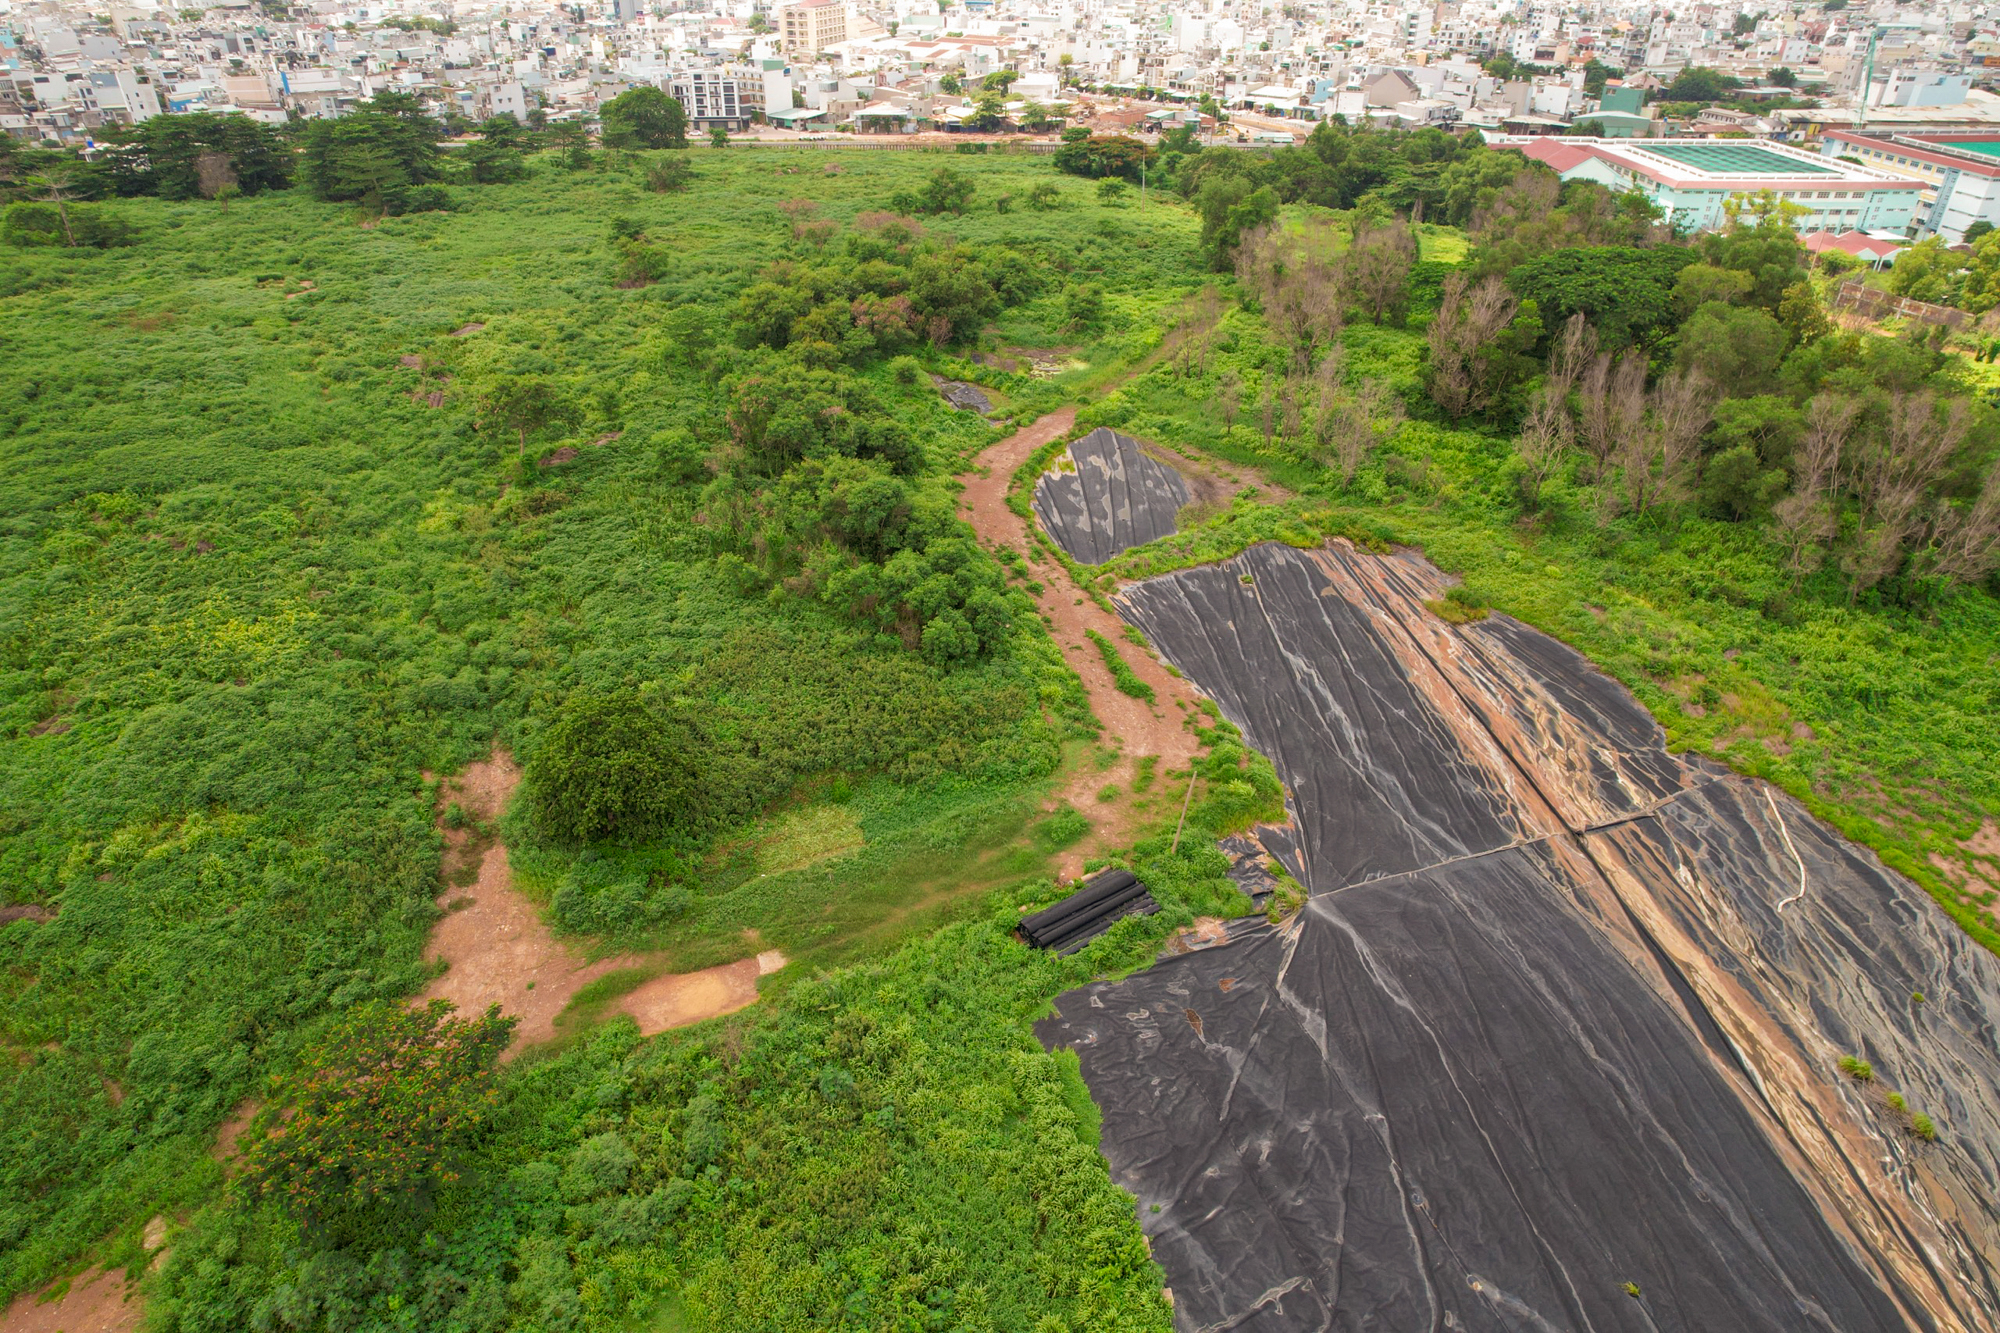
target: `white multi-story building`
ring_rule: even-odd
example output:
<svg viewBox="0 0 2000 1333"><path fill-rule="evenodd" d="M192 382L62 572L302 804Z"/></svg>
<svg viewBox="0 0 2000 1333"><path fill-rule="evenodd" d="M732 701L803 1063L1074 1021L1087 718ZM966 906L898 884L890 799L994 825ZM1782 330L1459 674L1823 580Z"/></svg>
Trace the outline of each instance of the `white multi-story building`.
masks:
<svg viewBox="0 0 2000 1333"><path fill-rule="evenodd" d="M669 86L669 93L683 105L691 128L704 131L719 127L728 130L746 130L750 123L750 109L736 76L709 69L687 71L674 75Z"/></svg>
<svg viewBox="0 0 2000 1333"><path fill-rule="evenodd" d="M2000 228L2000 132L1895 133L1828 129L1823 136L1825 154L1854 158L1912 180L1922 192L1912 231L1917 238L1938 234L1951 244L1961 243L1966 230L1980 220Z"/></svg>

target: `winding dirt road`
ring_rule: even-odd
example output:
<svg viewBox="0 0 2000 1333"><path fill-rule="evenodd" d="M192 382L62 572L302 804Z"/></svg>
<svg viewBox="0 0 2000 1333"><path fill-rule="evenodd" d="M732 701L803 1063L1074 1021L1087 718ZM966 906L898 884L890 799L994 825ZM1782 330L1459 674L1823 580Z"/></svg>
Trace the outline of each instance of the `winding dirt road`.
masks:
<svg viewBox="0 0 2000 1333"><path fill-rule="evenodd" d="M1110 768L1082 767L1053 799L1069 803L1093 821L1092 834L1060 858L1059 873L1075 878L1090 855L1128 844L1136 828L1151 815L1128 795L1142 756L1158 756L1157 800L1180 797L1178 786L1165 780L1167 769L1184 768L1199 749L1188 720L1196 714L1197 693L1188 682L1170 674L1158 659L1126 638L1124 622L1106 611L1072 580L1066 568L1039 548L1028 520L1007 507L1007 495L1013 473L1039 448L1067 433L1075 424L1076 408L1065 407L1042 417L989 447L976 458L974 471L962 475L961 514L987 547L1007 546L1025 554L1042 589L1036 604L1069 665L1083 681L1094 714L1104 724L1106 741L1121 752ZM1119 692L1100 653L1085 632L1093 630L1115 643L1131 668L1156 693L1153 705ZM1108 783L1118 786L1123 796L1108 803L1097 796Z"/></svg>
<svg viewBox="0 0 2000 1333"><path fill-rule="evenodd" d="M505 845L476 839L470 828L451 828L440 818L447 847L443 870L448 882L461 869L477 864L477 880L467 888L446 887L438 901L447 912L433 933L428 956L445 960L447 968L418 999L449 998L462 1014L476 1013L495 1003L519 1021L508 1057L555 1037L557 1018L581 988L613 972L650 967L660 971L617 1000L612 1007L633 1016L644 1036L734 1012L757 1000L756 979L785 965L778 950L685 975L665 973L658 958L627 954L584 961L551 932L537 907L514 884ZM489 759L472 764L440 789L440 808L456 802L476 824L493 824L522 776L510 755L497 749Z"/></svg>

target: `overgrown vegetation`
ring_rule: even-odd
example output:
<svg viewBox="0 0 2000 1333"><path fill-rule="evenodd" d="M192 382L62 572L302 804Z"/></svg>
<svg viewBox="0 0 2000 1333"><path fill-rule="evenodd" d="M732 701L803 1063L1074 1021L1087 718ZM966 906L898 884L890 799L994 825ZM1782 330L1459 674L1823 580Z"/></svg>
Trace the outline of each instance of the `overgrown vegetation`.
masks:
<svg viewBox="0 0 2000 1333"><path fill-rule="evenodd" d="M1085 631L1097 649L1119 692L1148 703L1155 702L1155 694L1151 686L1135 673L1114 644L1102 634L1094 630Z"/></svg>
<svg viewBox="0 0 2000 1333"><path fill-rule="evenodd" d="M1168 337L1147 374L1079 414L1079 426L1107 425L1254 465L1295 496L1275 507L1244 497L1189 530L1119 556L1104 571L1122 579L1224 557L1255 540L1412 542L1465 582L1448 615L1490 604L1568 640L1633 688L1680 746L1702 748L1780 784L1930 890L1974 937L2000 948L1980 886L1946 878L1931 858L1963 859L1963 840L2000 807L1985 716L1995 702L1984 664L2000 634L2000 453L1993 415L1969 390L1967 365L1920 330L1901 338L1839 328L1826 313L1824 286L1772 200L1741 200L1733 230L1684 242L1670 236L1643 200L1560 181L1507 155L1478 149L1463 159L1487 181L1467 197L1469 246L1452 253L1449 235L1418 228L1403 323L1369 314L1370 266L1348 258L1355 238L1402 224L1293 206L1238 248L1242 308Z"/></svg>
<svg viewBox="0 0 2000 1333"><path fill-rule="evenodd" d="M537 151L532 131L494 127L480 138L520 166L474 189L447 179L457 210L372 217L303 189L80 202L137 235L126 249L22 248L1 268L0 411L11 469L0 581L7 608L1 905L27 907L0 926L0 1290L41 1284L83 1254L132 1255L147 1217L194 1218L161 1318L170 1326L241 1328L258 1300L275 1326L560 1323L529 1291L577 1291L563 1222L520 1252L492 1231L572 1206L534 1182L473 1166L435 1193L441 1248L326 1251L276 1201L219 1207L214 1129L360 1004L414 993L438 893L435 774L507 745L558 800L547 828L530 798L507 832L521 881L563 930L655 948L684 968L741 957L756 930L804 970L879 956L1043 874L1042 844L1080 837L1035 815L1066 741L1095 735L1083 695L1024 602L958 525L944 478L997 431L888 367L891 351L949 373L972 336L1043 347L1066 318L1060 292L1009 283L1087 275L1106 292L1104 325L1055 380L1004 374L998 387L1031 407L1145 349L1149 319L1199 280L1192 221L1175 210L1100 209L1078 189L1062 211L970 212L945 235L876 221L887 198L930 177L935 159L893 153L849 163L814 186L829 236L794 236L776 206L795 195L794 154L742 151L703 161L687 190L648 189L658 156ZM828 862L758 864L763 812L842 791L864 842ZM617 738L553 723L610 699L626 722L687 728L687 770L561 764ZM523 1062L475 1151L517 1155L569 1132L534 1109L534 1064ZM608 218L628 217L670 253L648 285L623 288ZM762 283L807 293L802 338L736 316ZM994 156L953 168L995 194L1047 184L1047 165ZM425 172L464 173L463 151L411 140ZM1085 1193L1110 1187L1087 1150L1061 1172ZM1008 1018L1009 1067L1043 1062ZM902 330L872 315L901 298L922 318Z"/></svg>
<svg viewBox="0 0 2000 1333"><path fill-rule="evenodd" d="M1028 1025L1063 988L1145 961L1174 926L1248 910L1213 839L1283 814L1277 777L1211 709L1191 771L1140 763L1129 792L1195 793L1182 834L1167 819L1118 853L1163 905L1066 960L1025 950L1012 925L1061 894L1046 861L1089 833L1088 813L1045 803L1052 774L1098 730L1025 590L1027 567L970 541L951 480L997 429L939 399L926 372L980 382L1019 420L1080 400L1079 430L1105 424L1254 467L1276 487L1190 512L1195 526L1080 575L1089 592L1268 541L1413 542L1464 580L1433 609L1466 620L1492 607L1550 629L1632 686L1672 738L1779 782L1931 889L1975 936L1998 945L1984 908L1931 864L1995 810L1994 431L1957 358L1929 340L1839 331L1780 211L1748 204L1730 234L1684 243L1638 199L1571 184L1469 138L1320 127L1305 146L1267 154L1071 137L1058 164L1004 154L679 152L669 107L627 102L598 151L582 127L491 123L454 148L395 96L309 130L290 191L283 143L176 116L112 158L130 189L39 157L9 166L8 236L31 238L0 271L6 488L1 882L0 1032L0 1295L41 1283L89 1254L133 1261L148 1216L186 1220L148 1294L163 1329L854 1327L1167 1328L1171 1319L1130 1207L1107 1177L1075 1065L1042 1053ZM693 968L775 946L794 960L742 1016L648 1042L603 1012L629 968L578 999L559 1045L487 1074L493 1029L395 1009L422 985L439 868L436 781L499 743L528 764L506 832L519 882L561 931ZM406 1229L340 1224L253 1186L344 1160L253 1129L246 1186L225 1192L214 1128L248 1097L343 1142L354 1113L328 1079L362 1066L387 1104L439 1107L378 1191L348 1162L332 1193L416 1199ZM446 1097L382 1050L461 1048ZM1121 689L1151 699L1111 639L1092 637ZM1112 188L1144 167L1150 199Z"/></svg>

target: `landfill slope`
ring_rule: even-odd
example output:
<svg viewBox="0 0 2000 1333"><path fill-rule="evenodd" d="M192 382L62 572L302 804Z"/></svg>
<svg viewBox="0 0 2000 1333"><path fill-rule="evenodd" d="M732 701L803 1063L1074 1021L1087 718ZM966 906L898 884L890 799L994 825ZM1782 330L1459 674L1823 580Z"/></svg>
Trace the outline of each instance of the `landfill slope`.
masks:
<svg viewBox="0 0 2000 1333"><path fill-rule="evenodd" d="M1070 445L1069 454L1077 470L1047 473L1037 481L1033 505L1045 529L1078 562L1091 565L1103 563L1124 550L1176 532L1178 511L1193 498L1180 473L1147 455L1137 440L1101 426Z"/></svg>
<svg viewBox="0 0 2000 1333"><path fill-rule="evenodd" d="M1273 759L1288 788L1294 840L1264 840L1313 895L1292 922L1064 996L1038 1034L1079 1051L1115 1177L1134 1193L1184 1329L2000 1329L1993 1262L2000 1245L2000 962L1965 939L1924 895L1778 792L1667 752L1659 728L1628 694L1562 645L1502 616L1455 628L1425 610L1447 581L1414 555L1374 556L1339 543L1317 552L1262 545L1229 562L1136 584L1122 595L1124 612ZM1938 1142L1916 1140L1888 1092L1937 1118ZM1872 1061L1878 1077L1864 1086L1838 1069L1849 1052Z"/></svg>

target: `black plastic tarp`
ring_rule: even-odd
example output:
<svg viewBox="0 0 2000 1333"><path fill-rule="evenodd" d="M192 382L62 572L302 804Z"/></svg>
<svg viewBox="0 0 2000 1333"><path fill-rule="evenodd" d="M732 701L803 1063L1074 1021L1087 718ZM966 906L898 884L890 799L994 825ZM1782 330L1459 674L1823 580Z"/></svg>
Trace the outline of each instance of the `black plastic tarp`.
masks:
<svg viewBox="0 0 2000 1333"><path fill-rule="evenodd" d="M1023 940L1033 946L1065 953L1076 951L1126 915L1150 915L1158 909L1146 885L1128 870L1113 868L1091 877L1079 890L1046 909L1024 918L1019 928Z"/></svg>
<svg viewBox="0 0 2000 1333"><path fill-rule="evenodd" d="M1037 483L1033 505L1044 527L1072 557L1083 564L1100 564L1122 551L1175 532L1178 510L1192 499L1186 483L1174 469L1147 455L1137 440L1107 428L1097 428L1071 444L1069 452L1077 471L1047 473Z"/></svg>
<svg viewBox="0 0 2000 1333"><path fill-rule="evenodd" d="M1992 1263L2000 1248L2000 961L1973 945L1918 890L1773 790L1666 751L1660 730L1628 694L1565 647L1503 616L1453 628L1423 609L1447 581L1416 557L1260 546L1233 561L1138 584L1122 595L1127 615L1273 759L1289 789L1296 841L1259 833L1313 896L1294 921L1063 996L1038 1035L1079 1050L1115 1178L1133 1191L1185 1329L1884 1329L2000 1326ZM1888 1091L1940 1121L1936 1144L1916 1141ZM1871 1085L1844 1078L1835 1062L1850 1051L1875 1062Z"/></svg>

